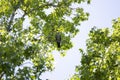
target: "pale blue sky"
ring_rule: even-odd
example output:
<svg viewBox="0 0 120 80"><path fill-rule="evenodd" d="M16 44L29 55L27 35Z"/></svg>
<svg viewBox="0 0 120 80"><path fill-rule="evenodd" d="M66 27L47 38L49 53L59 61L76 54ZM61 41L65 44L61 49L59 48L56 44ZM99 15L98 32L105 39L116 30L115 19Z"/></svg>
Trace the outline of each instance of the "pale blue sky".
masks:
<svg viewBox="0 0 120 80"><path fill-rule="evenodd" d="M85 5L83 6L85 10L86 11L90 13L90 15L89 20L82 23L79 29L80 29L80 31L78 35L73 39L72 40L74 44L74 47L68 51L67 55L65 57L61 57L59 53L57 52L55 52L53 53L55 58L55 70L53 72L49 72L43 73L41 77L43 79L41 80L45 80L47 78L51 80L66 80L71 76L72 76L73 73L74 75L75 66L79 64L80 64L81 54L80 54L78 49L81 48L85 49L85 41L88 37L88 33L90 29L94 26L99 27L97 28L110 27L112 26L112 19L114 19L120 17L120 0L92 0L91 4L89 5Z"/></svg>

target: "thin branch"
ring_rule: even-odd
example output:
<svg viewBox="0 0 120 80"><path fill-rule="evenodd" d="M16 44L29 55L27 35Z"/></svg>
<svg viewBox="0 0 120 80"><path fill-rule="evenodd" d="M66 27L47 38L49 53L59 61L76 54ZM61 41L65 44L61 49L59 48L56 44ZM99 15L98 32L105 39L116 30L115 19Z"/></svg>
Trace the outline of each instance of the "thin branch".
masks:
<svg viewBox="0 0 120 80"><path fill-rule="evenodd" d="M16 6L15 6L12 14L8 23L7 30L9 33L11 30L11 25L12 25L15 14L16 10L20 7L20 0Z"/></svg>
<svg viewBox="0 0 120 80"><path fill-rule="evenodd" d="M7 31L10 32L11 30L11 25L13 21L15 15L15 11L14 10L11 16L10 20L7 27Z"/></svg>
<svg viewBox="0 0 120 80"><path fill-rule="evenodd" d="M55 5L52 3L46 3L48 4L44 4L40 6L39 6L36 8L34 8L27 12L24 10L25 13L24 13L22 17L23 17L28 14L34 11L40 9L38 8L42 8L46 6L58 7L62 5L61 4L57 5Z"/></svg>
<svg viewBox="0 0 120 80"><path fill-rule="evenodd" d="M61 4L55 5L52 3L46 3L48 4L44 4L40 6L39 6L36 8L34 8L27 12L24 10L24 14L23 14L22 18L26 17L24 16L34 11L40 9L38 8L42 8L46 6L59 7L61 6ZM16 10L19 8L20 4L20 1L17 6L16 7L16 8L13 12L11 16L10 20L7 27L7 31L10 32L11 30L11 25L12 25L15 14Z"/></svg>
<svg viewBox="0 0 120 80"><path fill-rule="evenodd" d="M46 3L48 4L44 4L40 6L39 6L36 8L30 10L29 12L31 12L35 10L38 10L40 8L44 8L42 7L49 6L58 7L60 5L55 5L51 3Z"/></svg>
<svg viewBox="0 0 120 80"><path fill-rule="evenodd" d="M3 71L0 75L0 79L2 79L2 78L4 74L4 73Z"/></svg>

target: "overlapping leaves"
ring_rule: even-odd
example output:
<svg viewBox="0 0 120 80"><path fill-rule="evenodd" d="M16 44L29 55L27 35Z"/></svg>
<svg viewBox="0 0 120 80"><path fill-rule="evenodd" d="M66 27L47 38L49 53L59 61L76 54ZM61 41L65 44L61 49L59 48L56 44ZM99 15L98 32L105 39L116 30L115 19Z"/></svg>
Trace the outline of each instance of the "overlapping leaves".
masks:
<svg viewBox="0 0 120 80"><path fill-rule="evenodd" d="M102 80L118 80L120 79L119 74L120 76L120 41L119 40L120 36L119 37L120 30L119 32L120 28L120 23L119 25L120 20L119 18L113 21L113 26L112 30L108 29L109 28L101 29L96 29L95 27L93 28L92 29L89 34L89 39L87 41L87 49L85 54L80 48L80 50L82 54L81 65L77 66L76 67L76 71L77 73L73 76L75 76L81 80L99 80L97 79Z"/></svg>
<svg viewBox="0 0 120 80"><path fill-rule="evenodd" d="M20 80L31 79L33 80L38 79L41 74L42 73L49 70L53 70L53 63L54 59L52 53L51 55L52 50L58 49L57 48L55 38L56 32L58 31L60 32L62 37L61 48L57 50L66 50L71 48L72 47L72 43L70 39L75 36L78 31L78 30L75 26L79 25L81 22L88 19L88 13L84 12L82 8L79 7L74 9L70 7L72 3L77 3L79 4L83 2L88 2L88 4L90 0L1 0L0 3L0 79L4 78L5 79L16 80L22 79ZM28 60L32 62L32 63L31 67L23 67L24 63L27 59ZM71 17L72 23L63 16L72 16L70 15L74 15L74 17ZM48 15L45 11L45 9L50 9L50 8L54 9ZM72 14L73 9L76 13L77 14ZM17 66L18 67L20 68L16 71L15 72ZM30 21L25 22L27 18ZM25 24L22 23L26 22L25 23ZM28 26L25 25L30 25Z"/></svg>

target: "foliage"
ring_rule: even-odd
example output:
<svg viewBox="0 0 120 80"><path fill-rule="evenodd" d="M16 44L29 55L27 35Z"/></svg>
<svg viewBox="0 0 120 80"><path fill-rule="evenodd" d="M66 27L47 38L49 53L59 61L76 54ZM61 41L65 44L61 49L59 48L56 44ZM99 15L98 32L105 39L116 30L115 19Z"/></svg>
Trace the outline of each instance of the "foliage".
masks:
<svg viewBox="0 0 120 80"><path fill-rule="evenodd" d="M111 30L107 28L101 29L96 29L95 27L93 28L92 29L89 34L89 39L87 41L87 48L86 53L84 52L80 49L80 50L82 54L81 65L76 66L76 74L72 77L75 79L70 79L73 80L77 80L74 77L75 76L81 80L99 80L97 79L102 80L120 80L120 18L116 19L118 20L113 20L112 30L111 28Z"/></svg>
<svg viewBox="0 0 120 80"><path fill-rule="evenodd" d="M90 0L0 0L0 79L13 80L23 80L27 79L32 80L39 79L39 77L42 73L46 71L50 71L54 69L53 64L54 59L52 54L51 54L53 50L61 50L63 54L65 50L70 49L72 46L72 42L69 40L72 38L77 34L78 30L76 27L78 25L83 21L87 20L89 15L88 13L84 12L83 8L79 6L75 8L71 5L74 4L80 4L84 2L90 3ZM55 36L57 31L61 33L62 40L60 49L58 49L55 40ZM24 67L23 65L27 64L23 62L27 60L31 61L32 65L29 67ZM18 67L18 69L16 72L16 67ZM71 18L69 19L66 18Z"/></svg>

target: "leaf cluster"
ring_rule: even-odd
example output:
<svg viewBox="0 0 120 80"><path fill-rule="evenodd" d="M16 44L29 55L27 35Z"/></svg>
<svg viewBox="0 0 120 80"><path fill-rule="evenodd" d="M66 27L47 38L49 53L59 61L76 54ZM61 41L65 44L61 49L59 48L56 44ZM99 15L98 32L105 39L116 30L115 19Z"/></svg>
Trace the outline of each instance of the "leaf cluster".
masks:
<svg viewBox="0 0 120 80"><path fill-rule="evenodd" d="M99 80L97 79L102 80L119 80L120 78L120 48L120 38L119 40L120 36L119 37L120 30L119 32L120 28L119 26L120 26L119 22L120 24L120 20L119 18L115 20L113 20L113 25L112 30L111 30L107 28L102 29L92 28L89 34L89 38L86 43L87 47L86 52L83 52L80 48L80 50L82 54L81 65L76 66L76 73L73 77L75 76L81 80Z"/></svg>
<svg viewBox="0 0 120 80"><path fill-rule="evenodd" d="M46 71L50 71L54 69L53 63L54 61L53 55L51 54L53 50L60 50L64 53L64 50L68 50L69 49L73 46L71 41L69 40L72 38L77 34L78 30L76 27L78 25L83 21L87 20L89 15L88 13L84 11L81 7L79 7L75 8L70 6L75 3L82 4L80 3L84 2L90 3L90 0L0 0L0 79L11 80L23 80L27 79L28 80L32 80L39 79L40 75L44 72ZM61 43L61 47L62 48L58 49L57 46L55 39L55 36L58 30L61 34L62 39ZM32 64L28 67L25 66L25 61L29 60ZM64 16L68 16L72 21L70 21ZM51 11L50 10L51 8L53 10L49 13L45 11L47 10ZM18 68L17 72L16 70L17 66ZM75 12L75 14L72 13Z"/></svg>

